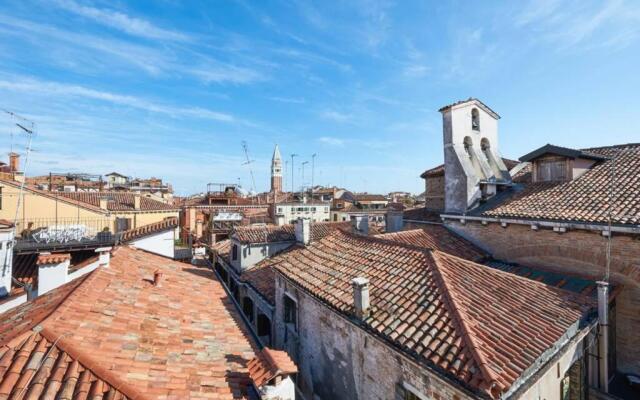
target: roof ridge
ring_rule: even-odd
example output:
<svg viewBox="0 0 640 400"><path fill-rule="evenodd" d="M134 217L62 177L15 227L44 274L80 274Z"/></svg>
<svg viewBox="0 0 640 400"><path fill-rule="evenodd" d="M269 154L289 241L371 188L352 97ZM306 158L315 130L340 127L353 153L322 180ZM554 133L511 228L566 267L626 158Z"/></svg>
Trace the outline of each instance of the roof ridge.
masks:
<svg viewBox="0 0 640 400"><path fill-rule="evenodd" d="M468 349L475 361L483 376L483 383L481 383L480 388L487 392L490 396L495 398L493 390L496 386L501 393L503 387L499 382L497 374L488 367L489 361L481 351L481 346L473 336L467 320L461 309L457 307L458 295L453 293L452 287L455 287L441 271L442 265L440 261L440 251L432 251L429 252L434 264L434 268L432 268L433 275L440 283L440 291L444 301L454 320L461 330L461 337L468 344Z"/></svg>

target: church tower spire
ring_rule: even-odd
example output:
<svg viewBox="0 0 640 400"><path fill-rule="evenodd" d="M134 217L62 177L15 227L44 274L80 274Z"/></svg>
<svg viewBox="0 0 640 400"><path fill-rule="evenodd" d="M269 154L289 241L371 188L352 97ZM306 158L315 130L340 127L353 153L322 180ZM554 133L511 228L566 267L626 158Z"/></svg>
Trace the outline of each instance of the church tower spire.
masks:
<svg viewBox="0 0 640 400"><path fill-rule="evenodd" d="M276 144L273 155L272 159L271 174L271 193L278 193L282 192L282 161L278 145Z"/></svg>

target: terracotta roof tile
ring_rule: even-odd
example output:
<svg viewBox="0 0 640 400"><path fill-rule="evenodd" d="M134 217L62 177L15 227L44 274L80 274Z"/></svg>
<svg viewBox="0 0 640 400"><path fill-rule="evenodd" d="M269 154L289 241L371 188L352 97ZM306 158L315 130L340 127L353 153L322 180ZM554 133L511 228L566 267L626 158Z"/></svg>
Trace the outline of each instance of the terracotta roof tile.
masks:
<svg viewBox="0 0 640 400"><path fill-rule="evenodd" d="M36 263L38 265L52 264L56 264L71 260L71 254L67 253L41 253L38 257Z"/></svg>
<svg viewBox="0 0 640 400"><path fill-rule="evenodd" d="M589 298L491 268L439 251L430 251L410 245L336 231L321 240L305 246L298 246L272 259L272 267L305 290L339 312L350 316L354 315L351 280L361 276L370 279L371 314L362 322L364 328L388 340L391 344L411 357L456 379L464 385L494 397L511 386L546 350L554 345L568 328L582 319L594 304Z"/></svg>
<svg viewBox="0 0 640 400"><path fill-rule="evenodd" d="M178 225L178 218L166 218L165 220L149 224L125 231L122 234L121 241L126 242L137 239L159 232L171 229L175 229Z"/></svg>
<svg viewBox="0 0 640 400"><path fill-rule="evenodd" d="M295 227L292 223L280 226L240 226L236 227L232 235L242 243L265 243L291 241L295 241ZM347 221L345 222L323 222L311 223L311 240L318 240L336 229L351 230L351 223Z"/></svg>
<svg viewBox="0 0 640 400"><path fill-rule="evenodd" d="M114 251L109 268L101 268L69 284L5 313L0 324L0 347L12 338L39 324L53 336L65 334L60 343L67 346L64 350L78 361L78 380L82 377L82 364L92 373L131 398L131 393L143 393L146 398L183 398L190 397L224 399L245 398L250 381L246 364L255 356L255 345L223 288L211 270L197 268L127 247L120 247ZM156 270L163 274L162 286L154 286L151 281ZM84 391L92 385L90 378L82 387ZM15 387L16 382L9 382L5 385Z"/></svg>
<svg viewBox="0 0 640 400"><path fill-rule="evenodd" d="M93 207L100 208L100 198L108 198L107 209L110 211L135 211L134 204L134 198L136 194L129 192L59 192L55 193L60 197L65 198L89 205ZM145 196L140 196L140 210L144 211L173 210L179 210L175 206L158 201Z"/></svg>
<svg viewBox="0 0 640 400"><path fill-rule="evenodd" d="M417 229L377 235L377 238L384 239L426 248L434 250L438 250L463 258L477 262L487 257L486 253L468 241L441 225L430 224Z"/></svg>
<svg viewBox="0 0 640 400"><path fill-rule="evenodd" d="M266 347L254 358L248 364L249 373L252 379L257 386L261 386L279 375L290 375L298 372L297 366L293 362L285 351L274 350Z"/></svg>
<svg viewBox="0 0 640 400"><path fill-rule="evenodd" d="M593 167L581 176L572 181L561 183L532 183L506 200L483 212L484 216L547 220L607 224L609 208L610 167L614 162L616 172L612 222L617 225L640 225L640 145L624 145L617 147L585 149L591 153L611 156L612 158Z"/></svg>

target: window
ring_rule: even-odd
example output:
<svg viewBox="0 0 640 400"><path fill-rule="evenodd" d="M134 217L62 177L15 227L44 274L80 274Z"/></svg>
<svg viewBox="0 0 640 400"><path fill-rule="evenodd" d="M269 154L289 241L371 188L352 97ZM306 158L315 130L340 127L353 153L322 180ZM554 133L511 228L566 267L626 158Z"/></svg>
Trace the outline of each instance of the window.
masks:
<svg viewBox="0 0 640 400"><path fill-rule="evenodd" d="M480 121L478 109L474 108L471 113L471 118L472 130L479 131L480 129Z"/></svg>
<svg viewBox="0 0 640 400"><path fill-rule="evenodd" d="M315 212L316 211L316 207L311 207L311 212Z"/></svg>
<svg viewBox="0 0 640 400"><path fill-rule="evenodd" d="M237 260L238 258L238 247L235 243L232 247L232 260Z"/></svg>
<svg viewBox="0 0 640 400"><path fill-rule="evenodd" d="M293 325L294 330L297 330L297 305L295 301L291 298L285 294L284 299L284 321L285 323Z"/></svg>
<svg viewBox="0 0 640 400"><path fill-rule="evenodd" d="M243 303L243 311L244 315L248 318L249 321L253 322L254 318L254 304L251 298L247 297L245 297Z"/></svg>
<svg viewBox="0 0 640 400"><path fill-rule="evenodd" d="M549 159L547 160L540 160L536 162L536 181L541 182L551 182L566 181L566 163L565 159Z"/></svg>
<svg viewBox="0 0 640 400"><path fill-rule="evenodd" d="M278 207L278 213L280 213L280 215L283 211L282 207Z"/></svg>

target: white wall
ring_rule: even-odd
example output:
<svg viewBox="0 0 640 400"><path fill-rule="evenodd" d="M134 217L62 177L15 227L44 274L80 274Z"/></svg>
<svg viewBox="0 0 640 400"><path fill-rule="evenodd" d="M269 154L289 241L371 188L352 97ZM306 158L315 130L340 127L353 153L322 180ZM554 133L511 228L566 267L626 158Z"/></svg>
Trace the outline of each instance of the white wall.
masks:
<svg viewBox="0 0 640 400"><path fill-rule="evenodd" d="M167 230L159 232L129 242L132 246L146 251L173 259L175 255L174 246L174 230Z"/></svg>
<svg viewBox="0 0 640 400"><path fill-rule="evenodd" d="M230 258L229 262L239 273L253 266L268 257L270 257L279 252L289 247L295 243L295 241L269 243L251 244L242 244L232 239L232 248L229 257ZM233 261L233 246L238 245L238 259Z"/></svg>
<svg viewBox="0 0 640 400"><path fill-rule="evenodd" d="M12 274L13 248L13 242L15 231L14 227L10 229L6 229L0 230L0 298L7 295L11 292L12 280L11 282Z"/></svg>
<svg viewBox="0 0 640 400"><path fill-rule="evenodd" d="M277 204L275 207L276 220L278 224L287 224L292 223L299 218L306 218L311 220L311 222L318 222L329 221L330 217L330 203L300 203L298 204ZM304 208L304 211L298 211L298 208ZM278 218L278 216L283 216L283 218ZM311 211L312 207L316 210Z"/></svg>

